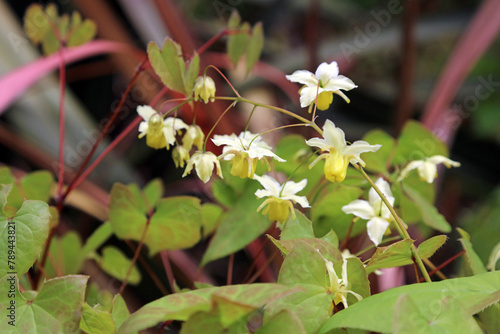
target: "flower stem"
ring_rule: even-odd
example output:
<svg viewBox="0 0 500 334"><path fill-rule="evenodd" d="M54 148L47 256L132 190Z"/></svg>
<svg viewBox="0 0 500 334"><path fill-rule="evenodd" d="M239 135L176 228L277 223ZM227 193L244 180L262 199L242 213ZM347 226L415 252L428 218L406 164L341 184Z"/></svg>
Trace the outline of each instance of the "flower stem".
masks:
<svg viewBox="0 0 500 334"><path fill-rule="evenodd" d="M211 129L207 135L204 142L203 148L203 152L207 151L206 150L206 147L208 140L210 137L210 136L220 121L231 108L235 106L237 102L235 101L229 105L226 109L220 116Z"/></svg>
<svg viewBox="0 0 500 334"><path fill-rule="evenodd" d="M406 229L404 224L400 217L397 214L392 206L379 188L375 184L360 165L354 164L355 167L360 171L363 176L377 193L388 208L395 220L398 231L403 239L411 239L410 235ZM411 249L412 255L416 263L422 273L424 277L427 282L431 282L430 277L422 261L422 260L418 254L417 249L412 242Z"/></svg>

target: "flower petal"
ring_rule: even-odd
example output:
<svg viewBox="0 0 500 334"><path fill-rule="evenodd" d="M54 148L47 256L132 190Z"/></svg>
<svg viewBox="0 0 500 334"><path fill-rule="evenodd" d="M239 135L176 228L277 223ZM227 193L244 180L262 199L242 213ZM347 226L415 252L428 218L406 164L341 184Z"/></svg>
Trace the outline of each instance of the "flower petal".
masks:
<svg viewBox="0 0 500 334"><path fill-rule="evenodd" d="M264 194L262 190L256 192L255 195L260 198L266 196L274 196L278 198L279 198L279 194L281 189L281 186L278 181L277 181L273 178L271 176L265 175L262 176L254 175L254 179L260 182L261 184L270 195L266 195L260 196L256 193Z"/></svg>
<svg viewBox="0 0 500 334"><path fill-rule="evenodd" d="M329 81L330 80L338 76L339 72L339 70L338 65L336 61L333 61L329 64L325 62L324 62L319 65L315 73L316 78L320 80L323 85L326 85Z"/></svg>
<svg viewBox="0 0 500 334"><path fill-rule="evenodd" d="M443 156L437 155L435 156L433 156L427 159L426 160L436 165L442 163L447 167L449 168L454 167L460 167L461 165L460 163L452 160Z"/></svg>
<svg viewBox="0 0 500 334"><path fill-rule="evenodd" d="M152 115L157 114L156 110L153 109L153 108L148 105L145 105L141 106L137 106L137 113L147 122Z"/></svg>
<svg viewBox="0 0 500 334"><path fill-rule="evenodd" d="M284 186L282 191L281 192L283 196L294 195L299 192L303 190L306 187L307 183L307 179L304 179L297 183L292 181L287 181Z"/></svg>
<svg viewBox="0 0 500 334"><path fill-rule="evenodd" d="M300 91L300 100L301 106L302 108L307 107L316 100L317 95L318 95L325 90L316 86L306 86L308 87L303 87Z"/></svg>
<svg viewBox="0 0 500 334"><path fill-rule="evenodd" d="M363 219L371 219L375 217L376 215L374 209L370 204L370 203L364 200L360 200L358 199L342 207L342 211L347 214L354 214L354 215Z"/></svg>
<svg viewBox="0 0 500 334"><path fill-rule="evenodd" d="M377 217L375 217L368 221L367 226L367 232L370 239L377 246L381 243L383 236L389 225L389 222L388 222L384 219Z"/></svg>
<svg viewBox="0 0 500 334"><path fill-rule="evenodd" d="M421 179L424 180L428 183L432 183L436 177L437 175L437 169L436 165L429 161L424 161L418 168L418 172Z"/></svg>
<svg viewBox="0 0 500 334"><path fill-rule="evenodd" d="M399 177L398 177L397 181L400 182L405 178L407 177L411 170L418 168L425 162L422 160L414 160L416 161L412 161L405 166L401 172Z"/></svg>
<svg viewBox="0 0 500 334"><path fill-rule="evenodd" d="M341 89L347 91L357 87L352 80L342 75L330 79L327 84L322 87L327 91L336 91Z"/></svg>
<svg viewBox="0 0 500 334"><path fill-rule="evenodd" d="M359 140L346 147L344 151L343 150L343 154L350 157L351 163L355 163L353 162L360 163L363 167L366 163L360 158L360 154L362 153L369 152L375 152L382 146L380 145L370 145L368 142Z"/></svg>
<svg viewBox="0 0 500 334"><path fill-rule="evenodd" d="M305 141L308 146L315 147L317 147L323 150L329 150L329 146L324 139L316 137Z"/></svg>
<svg viewBox="0 0 500 334"><path fill-rule="evenodd" d="M342 154L346 146L345 135L342 129L336 127L334 123L327 119L323 127L323 136L326 143L330 146L334 147L338 152Z"/></svg>
<svg viewBox="0 0 500 334"><path fill-rule="evenodd" d="M307 86L316 87L318 86L318 80L314 75L314 74L306 70L298 70L293 73L294 74L288 75L286 75L286 77L289 81L303 84Z"/></svg>

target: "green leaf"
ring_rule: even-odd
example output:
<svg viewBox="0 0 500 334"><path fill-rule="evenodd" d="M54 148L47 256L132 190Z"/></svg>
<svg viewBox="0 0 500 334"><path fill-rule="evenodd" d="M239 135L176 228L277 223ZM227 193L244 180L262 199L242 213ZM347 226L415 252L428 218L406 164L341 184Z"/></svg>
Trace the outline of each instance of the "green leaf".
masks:
<svg viewBox="0 0 500 334"><path fill-rule="evenodd" d="M419 255L422 259L426 259L431 257L442 245L446 242L447 238L445 235L438 235L426 240L419 245L417 249L417 251Z"/></svg>
<svg viewBox="0 0 500 334"><path fill-rule="evenodd" d="M23 192L26 199L37 200L48 202L50 197L51 190L54 184L53 174L47 171L36 171L26 175L26 176L21 179L21 187Z"/></svg>
<svg viewBox="0 0 500 334"><path fill-rule="evenodd" d="M181 49L179 44L178 44L168 37L164 43L163 48L160 50L155 42L149 42L147 51L150 62L155 72L160 78L167 88L188 95L185 91L184 76L184 69L185 67Z"/></svg>
<svg viewBox="0 0 500 334"><path fill-rule="evenodd" d="M223 214L223 211L221 207L215 204L211 203L206 203L201 206L202 223L203 233L203 238L207 237L213 233L217 227Z"/></svg>
<svg viewBox="0 0 500 334"><path fill-rule="evenodd" d="M147 221L147 217L138 199L128 187L122 184L115 183L112 188L110 195L109 222L112 227L115 234L122 239L139 239L142 234Z"/></svg>
<svg viewBox="0 0 500 334"><path fill-rule="evenodd" d="M127 273L131 265L132 261L125 256L119 249L113 246L106 246L102 252L102 258L98 262L103 271L107 273L111 276L116 278L122 281L126 278ZM136 285L140 283L141 279L141 275L135 264L134 265L128 279L128 284Z"/></svg>
<svg viewBox="0 0 500 334"><path fill-rule="evenodd" d="M420 160L426 157L430 157L436 155L448 156L448 149L444 142L443 142L429 130L424 127L421 123L414 121L408 121L402 131L397 143L392 164L393 166L400 165L413 160Z"/></svg>
<svg viewBox="0 0 500 334"><path fill-rule="evenodd" d="M467 313L461 304L457 300L450 296L446 297L439 301L436 306L440 311L436 313L426 312L422 312L409 295L404 294L396 301L394 316L393 333L398 334L408 333L423 334L433 333L438 334L470 333L473 334L481 334L482 332L473 317Z"/></svg>
<svg viewBox="0 0 500 334"><path fill-rule="evenodd" d="M302 323L295 313L286 309L279 312L274 316L267 321L264 325L255 332L255 334L267 334L286 333L305 334L307 333Z"/></svg>
<svg viewBox="0 0 500 334"><path fill-rule="evenodd" d="M82 317L80 323L80 329L87 333L96 334L101 334L116 333L116 327L110 312L102 310L97 307L91 308L87 303L83 303L83 312Z"/></svg>
<svg viewBox="0 0 500 334"><path fill-rule="evenodd" d="M12 184L0 184L0 212L4 211L3 210L3 208L7 202L7 198L12 188Z"/></svg>
<svg viewBox="0 0 500 334"><path fill-rule="evenodd" d="M223 257L233 253L245 247L254 240L266 231L273 222L269 221L268 217L256 211L263 200L255 197L255 192L259 187L259 183L251 179L246 185L245 189L236 202L226 214L210 243L201 261L201 267L209 262Z"/></svg>
<svg viewBox="0 0 500 334"><path fill-rule="evenodd" d="M336 248L340 247L339 246L339 240L337 234L335 233L336 232L332 230L329 232L321 238L323 240L331 244Z"/></svg>
<svg viewBox="0 0 500 334"><path fill-rule="evenodd" d="M15 326L9 325L5 318L0 323L0 332L5 334L22 333L64 333L66 334L79 333L79 325L82 314L82 307L88 276L74 275L47 280L37 295L31 300L27 300L24 296L20 294L16 283L16 296L13 298L9 298L7 293L0 294L0 308L5 311L11 300L15 300ZM0 283L1 291L8 291L10 275L0 279ZM18 279L14 274L13 280Z"/></svg>
<svg viewBox="0 0 500 334"><path fill-rule="evenodd" d="M118 329L122 324L130 315L130 313L124 300L122 296L118 294L114 296L112 303L112 311L111 313L115 324Z"/></svg>
<svg viewBox="0 0 500 334"><path fill-rule="evenodd" d="M92 40L95 36L97 32L97 25L91 20L87 19L73 27L74 30L71 33L66 43L68 47L74 47L82 45Z"/></svg>
<svg viewBox="0 0 500 334"><path fill-rule="evenodd" d="M289 217L282 230L280 236L280 240L287 240L301 238L314 238L314 234L311 221L306 217L299 211L295 209L296 219L291 216Z"/></svg>
<svg viewBox="0 0 500 334"><path fill-rule="evenodd" d="M417 192L408 186L403 189L406 195L414 202L421 212L423 222L427 225L437 230L442 232L447 233L451 232L451 227L444 217L437 210L434 206L430 203L421 195Z"/></svg>
<svg viewBox="0 0 500 334"><path fill-rule="evenodd" d="M453 297L463 305L474 304L486 299L493 293L500 289L500 272L493 272L470 277L450 279L444 281L409 285L388 290L364 299L346 309L333 315L321 328L320 333L327 333L332 329L345 327L362 329L377 332L391 332L394 320L394 314L399 297L404 294L410 296L420 312L427 317L436 316L441 312L441 307L437 307L445 297ZM363 321L359 321L359 315L363 314Z"/></svg>
<svg viewBox="0 0 500 334"><path fill-rule="evenodd" d="M243 316L233 323L224 326L222 319L224 315L223 311L219 309L220 304L216 302L213 309L208 312L198 312L191 316L183 325L180 334L202 333L207 334L234 333L245 333L247 332L245 315ZM255 308L246 309L245 305L239 303L227 301L227 304L231 305L231 309L235 311L235 315L245 311L250 312Z"/></svg>
<svg viewBox="0 0 500 334"><path fill-rule="evenodd" d="M193 91L195 81L198 75L199 71L200 58L199 57L197 53L194 53L194 54L190 62L186 73L185 84L185 91L187 96L190 96L192 91Z"/></svg>
<svg viewBox="0 0 500 334"><path fill-rule="evenodd" d="M457 228L458 233L463 237L458 239L462 244L463 247L466 252L465 254L467 261L468 265L469 265L473 275L477 275L479 274L486 273L487 271L484 264L474 250L471 242L470 241L470 237L468 233L461 228Z"/></svg>
<svg viewBox="0 0 500 334"><path fill-rule="evenodd" d="M54 238L50 245L50 252L52 260L47 262L45 269L49 277L61 276L79 273L84 259L81 255L82 244L80 238L76 232L71 231L60 237L54 237ZM53 267L54 264L56 268Z"/></svg>
<svg viewBox="0 0 500 334"><path fill-rule="evenodd" d="M98 227L87 239L83 247L80 252L82 258L86 258L89 254L97 250L108 238L112 236L113 233L111 225L107 221Z"/></svg>
<svg viewBox="0 0 500 334"><path fill-rule="evenodd" d="M49 21L44 11L42 6L38 4L31 4L27 9L25 13L24 22L24 29L26 34L31 41L36 45L40 43L44 38L47 32L51 29L50 26Z"/></svg>
<svg viewBox="0 0 500 334"><path fill-rule="evenodd" d="M379 173L387 175L387 168L390 164L389 160L392 156L392 152L394 151L395 141L389 134L382 130L377 129L369 132L361 139L373 145L379 144L382 145L376 152L367 152L363 154L363 159L366 164L365 170L375 173Z"/></svg>
<svg viewBox="0 0 500 334"><path fill-rule="evenodd" d="M370 260L367 264L366 269L368 273L374 272L375 270L383 268L388 268L406 265L414 262L410 259L412 258L411 247L414 241L410 239L405 239L385 247L378 247L376 251L372 256Z"/></svg>
<svg viewBox="0 0 500 334"><path fill-rule="evenodd" d="M235 9L230 16L228 23L228 28L234 31L239 30L243 31L236 33L232 33L228 36L227 47L227 52L230 59L235 67L241 57L245 52L247 48L249 39L250 29L250 25L245 22L240 25L241 19L237 11Z"/></svg>
<svg viewBox="0 0 500 334"><path fill-rule="evenodd" d="M315 233L318 236L322 236L326 234L331 230L335 231L339 239L344 239L347 235L353 216L346 214L342 211L342 207L359 198L363 191L357 187L346 186L341 184L328 187L328 191L324 196L320 197L311 210L311 216ZM350 236L353 237L365 230L367 224L355 223Z"/></svg>
<svg viewBox="0 0 500 334"><path fill-rule="evenodd" d="M163 195L164 191L163 183L162 183L161 179L155 179L151 181L144 187L143 192L143 196L144 198L149 211L153 209L157 204L157 203Z"/></svg>
<svg viewBox="0 0 500 334"><path fill-rule="evenodd" d="M254 25L250 39L248 42L248 46L246 52L246 68L247 74L251 70L258 61L261 55L264 45L264 38L262 22L258 22L258 23Z"/></svg>
<svg viewBox="0 0 500 334"><path fill-rule="evenodd" d="M207 312L211 310L214 302L213 296L219 297L231 302L237 303L241 301L255 309L263 306L267 303L288 294L298 291L299 289L278 284L270 283L265 284L235 285L209 288L174 294L163 297L144 306L128 318L119 329L118 334L128 334L154 326L158 323L169 320L175 320L186 321L194 314L198 312Z"/></svg>
<svg viewBox="0 0 500 334"><path fill-rule="evenodd" d="M42 42L42 48L44 55L48 56L53 54L57 52L58 51L60 47L60 43L57 37L52 30L49 30L46 34Z"/></svg>
<svg viewBox="0 0 500 334"><path fill-rule="evenodd" d="M179 196L175 197L171 197L159 200L156 210L150 221L150 225L143 242L149 247L151 255L164 250L175 250L189 248L195 245L201 239L201 219L202 221L200 200L198 198L186 196ZM135 241L140 237L136 236Z"/></svg>
<svg viewBox="0 0 500 334"><path fill-rule="evenodd" d="M497 262L500 260L500 243L498 243L493 249L490 255L487 266L487 269L491 271L494 271L496 267Z"/></svg>
<svg viewBox="0 0 500 334"><path fill-rule="evenodd" d="M15 272L19 275L26 273L38 257L42 250L48 236L50 215L48 205L43 202L35 200L26 200L13 218L7 218L0 212L0 248L4 253L4 260L0 267L0 277L4 276L9 272ZM13 262L8 262L9 259Z"/></svg>

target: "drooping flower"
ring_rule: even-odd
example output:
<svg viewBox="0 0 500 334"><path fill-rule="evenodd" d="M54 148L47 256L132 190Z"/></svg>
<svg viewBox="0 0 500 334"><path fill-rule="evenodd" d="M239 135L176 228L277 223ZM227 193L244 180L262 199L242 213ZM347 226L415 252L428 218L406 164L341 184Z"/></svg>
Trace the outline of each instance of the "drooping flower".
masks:
<svg viewBox="0 0 500 334"><path fill-rule="evenodd" d="M318 147L323 153L308 167L311 168L321 159L326 159L324 169L325 177L332 182L341 182L345 179L349 163L359 163L365 167L365 162L360 158L360 154L366 152L376 152L382 145L371 145L364 141L356 141L348 146L346 142L344 132L339 128L335 127L335 124L327 119L323 128L323 138L313 138L306 141L306 144L312 147Z"/></svg>
<svg viewBox="0 0 500 334"><path fill-rule="evenodd" d="M172 153L172 157L175 164L176 168L180 167L182 168L184 167L186 162L190 159L189 151L186 147L179 145L173 149Z"/></svg>
<svg viewBox="0 0 500 334"><path fill-rule="evenodd" d="M215 164L217 174L222 178L223 177L219 161L216 156L216 155L211 152L204 152L198 151L187 161L187 165L182 177L184 177L189 174L194 167L199 178L205 183L207 183L212 175Z"/></svg>
<svg viewBox="0 0 500 334"><path fill-rule="evenodd" d="M187 130L183 138L183 145L188 151L191 150L192 146L194 145L200 150L202 149L204 141L204 134L201 128L197 125L190 125Z"/></svg>
<svg viewBox="0 0 500 334"><path fill-rule="evenodd" d="M351 290L350 289L351 285L348 280L347 273L347 258L343 257L342 271L341 276L343 278L339 279L334 269L333 263L325 258L323 256L317 248L318 252L324 260L327 271L329 278L329 285L328 289L334 296L333 302L337 305L342 302L345 308L348 308L347 298L347 294L350 293L357 298L358 302L364 298L361 295Z"/></svg>
<svg viewBox="0 0 500 334"><path fill-rule="evenodd" d="M291 211L294 220L296 217L292 202L297 203L304 208L309 208L307 197L294 195L304 189L307 184L307 178L297 183L289 180L283 185L270 176L264 175L261 177L255 174L254 179L260 182L264 189L260 189L255 192L255 194L258 198L269 197L258 207L257 212L258 212L265 207L262 214L269 214L269 219L272 221L285 222L288 218Z"/></svg>
<svg viewBox="0 0 500 334"><path fill-rule="evenodd" d="M273 148L263 141L261 136L252 133L248 131L244 131L237 136L235 134L227 135L215 135L212 140L216 146L224 145L222 155L218 158L226 160L230 160L232 163L231 174L243 178L253 178L258 161L263 159L269 167L269 163L266 157L270 157L282 162L286 162L270 150Z"/></svg>
<svg viewBox="0 0 500 334"><path fill-rule="evenodd" d="M319 65L315 73L310 72L306 70L298 70L286 77L289 81L300 83L304 85L300 91L300 103L303 108L311 105L317 100L317 108L321 110L326 110L333 101L333 93L340 95L345 101L349 103L349 99L341 90L347 91L357 87L350 79L342 75L339 75L339 70L337 62L334 61L329 64L325 62Z"/></svg>
<svg viewBox="0 0 500 334"><path fill-rule="evenodd" d="M417 169L419 174L420 178L428 183L432 183L437 176L437 165L442 163L448 168L454 167L458 167L462 164L440 155L437 155L419 160L412 161L402 170L398 180L398 182L405 178L413 169Z"/></svg>
<svg viewBox="0 0 500 334"><path fill-rule="evenodd" d="M342 207L342 211L348 214L353 214L358 217L368 220L367 225L367 231L370 239L377 247L381 242L384 234L389 226L390 222L393 218L388 207L383 202L381 198L375 190L374 188L371 188L368 195L369 199L368 201L364 200L355 200L347 205ZM380 178L374 183L381 191L392 206L395 200L391 191L390 186L384 179Z"/></svg>
<svg viewBox="0 0 500 334"><path fill-rule="evenodd" d="M165 119L155 110L149 106L145 105L143 106L138 106L137 109L138 114L144 119L139 125L139 138L146 136L147 144L149 146L156 149L160 149L166 147L168 148L175 143L175 136L178 131L182 129L187 129L187 125L180 119L171 117Z"/></svg>
<svg viewBox="0 0 500 334"><path fill-rule="evenodd" d="M212 78L204 75L205 76L200 76L195 80L194 89L194 100L197 101L202 98L205 104L209 102L214 102L214 100L216 89L215 84Z"/></svg>

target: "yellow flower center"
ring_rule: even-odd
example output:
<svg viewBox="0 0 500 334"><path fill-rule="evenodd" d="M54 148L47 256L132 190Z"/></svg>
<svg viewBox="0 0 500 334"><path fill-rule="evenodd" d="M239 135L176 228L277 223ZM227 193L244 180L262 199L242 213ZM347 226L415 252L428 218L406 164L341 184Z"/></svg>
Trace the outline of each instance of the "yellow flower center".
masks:
<svg viewBox="0 0 500 334"><path fill-rule="evenodd" d="M257 210L258 212L262 207L267 206L262 213L264 215L268 214L271 221L285 222L288 219L290 210L295 220L295 213L293 210L293 206L290 200L285 200L274 197L270 197L265 201L262 204Z"/></svg>
<svg viewBox="0 0 500 334"><path fill-rule="evenodd" d="M320 93L317 98L317 108L320 110L324 110L328 109L333 100L333 93L329 91L324 91Z"/></svg>
<svg viewBox="0 0 500 334"><path fill-rule="evenodd" d="M164 148L167 144L165 137L162 131L164 125L163 120L161 116L157 114L155 114L148 119L148 127L146 137L147 145L153 148L158 149Z"/></svg>
<svg viewBox="0 0 500 334"><path fill-rule="evenodd" d="M325 177L332 182L341 182L345 179L349 162L349 157L338 153L339 152L332 148L332 152L328 156L325 163L324 168Z"/></svg>
<svg viewBox="0 0 500 334"><path fill-rule="evenodd" d="M246 153L242 154L235 154L235 156L232 160L232 167L230 173L235 176L239 176L241 178L253 178L257 164L258 160L257 158L250 159Z"/></svg>

